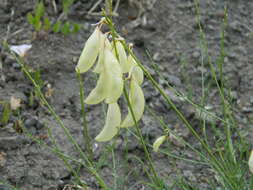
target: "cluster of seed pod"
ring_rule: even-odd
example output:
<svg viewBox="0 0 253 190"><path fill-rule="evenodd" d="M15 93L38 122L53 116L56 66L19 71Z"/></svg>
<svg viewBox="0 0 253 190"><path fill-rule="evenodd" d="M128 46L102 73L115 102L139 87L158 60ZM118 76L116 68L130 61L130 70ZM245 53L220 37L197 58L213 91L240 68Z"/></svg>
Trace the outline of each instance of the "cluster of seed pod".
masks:
<svg viewBox="0 0 253 190"><path fill-rule="evenodd" d="M123 77L127 74L129 75L125 78L130 80L129 95L129 99L136 122L142 117L144 110L145 102L144 95L140 86L143 81L143 72L132 56L127 54L120 40L114 39L116 41L110 42L106 34L102 33L99 26L97 26L92 34L88 39L80 56L76 69L77 72L82 73L87 72L95 64L96 64L93 72L100 74L95 88L90 92L88 96L84 101L87 104L97 104L103 101L108 105L107 115L104 127L95 139L100 142L111 140L118 132L120 128L132 127L135 123L130 110L128 110L128 114L122 122L121 117L121 113L120 108L117 102L123 93L124 83L126 81Z"/></svg>

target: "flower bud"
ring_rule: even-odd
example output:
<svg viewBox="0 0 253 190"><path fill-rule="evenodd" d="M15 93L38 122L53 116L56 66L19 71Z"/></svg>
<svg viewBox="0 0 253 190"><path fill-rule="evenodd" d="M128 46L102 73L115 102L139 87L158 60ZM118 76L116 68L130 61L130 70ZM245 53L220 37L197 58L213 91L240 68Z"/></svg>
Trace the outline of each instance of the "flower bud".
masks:
<svg viewBox="0 0 253 190"><path fill-rule="evenodd" d="M160 145L166 140L167 136L166 135L162 135L164 136L161 136L155 140L155 142L153 144L153 150L156 152L158 152Z"/></svg>
<svg viewBox="0 0 253 190"><path fill-rule="evenodd" d="M102 142L111 140L118 132L118 131L120 124L121 120L121 116L120 109L117 103L112 103L114 104L109 104L107 113L105 125L101 132L99 134L95 139L97 141Z"/></svg>

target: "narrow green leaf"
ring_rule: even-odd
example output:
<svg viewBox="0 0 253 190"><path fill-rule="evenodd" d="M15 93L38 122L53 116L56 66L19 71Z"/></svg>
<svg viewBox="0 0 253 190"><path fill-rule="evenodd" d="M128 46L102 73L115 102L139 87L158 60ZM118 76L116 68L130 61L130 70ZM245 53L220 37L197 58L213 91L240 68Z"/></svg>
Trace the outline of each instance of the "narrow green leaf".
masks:
<svg viewBox="0 0 253 190"><path fill-rule="evenodd" d="M28 13L27 16L27 20L29 24L34 25L34 22L35 20L32 14L30 13Z"/></svg>
<svg viewBox="0 0 253 190"><path fill-rule="evenodd" d="M62 26L61 31L64 35L68 35L71 31L70 30L70 24L71 23L67 22Z"/></svg>
<svg viewBox="0 0 253 190"><path fill-rule="evenodd" d="M54 33L58 33L60 31L61 25L61 21L57 21L53 26L53 31Z"/></svg>
<svg viewBox="0 0 253 190"><path fill-rule="evenodd" d="M51 26L51 23L48 17L45 17L44 20L43 24L45 25L43 27L45 31L49 31Z"/></svg>
<svg viewBox="0 0 253 190"><path fill-rule="evenodd" d="M74 0L64 0L62 1L63 11L66 15L67 14L71 5L74 3Z"/></svg>
<svg viewBox="0 0 253 190"><path fill-rule="evenodd" d="M4 125L6 125L8 122L11 114L11 110L10 105L9 103L4 103L4 108L3 113L1 119L1 123Z"/></svg>
<svg viewBox="0 0 253 190"><path fill-rule="evenodd" d="M35 23L36 21L35 25L35 29L36 31L40 31L41 27L42 27L42 23L40 21L36 20Z"/></svg>
<svg viewBox="0 0 253 190"><path fill-rule="evenodd" d="M35 14L36 20L40 20L41 18L42 17L43 17L45 12L45 8L43 2L44 1L40 1L37 5L35 10Z"/></svg>
<svg viewBox="0 0 253 190"><path fill-rule="evenodd" d="M73 23L72 26L72 33L76 33L80 30L81 26L79 24L75 23Z"/></svg>

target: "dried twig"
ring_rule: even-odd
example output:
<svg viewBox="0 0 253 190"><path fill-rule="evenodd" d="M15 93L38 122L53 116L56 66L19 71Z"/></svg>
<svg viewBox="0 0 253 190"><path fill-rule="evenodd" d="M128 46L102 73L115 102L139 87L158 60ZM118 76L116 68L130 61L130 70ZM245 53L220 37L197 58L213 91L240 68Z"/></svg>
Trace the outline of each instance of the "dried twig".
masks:
<svg viewBox="0 0 253 190"><path fill-rule="evenodd" d="M88 12L89 16L92 12L93 13L94 10L98 7L100 3L102 3L103 0L98 0L92 7Z"/></svg>

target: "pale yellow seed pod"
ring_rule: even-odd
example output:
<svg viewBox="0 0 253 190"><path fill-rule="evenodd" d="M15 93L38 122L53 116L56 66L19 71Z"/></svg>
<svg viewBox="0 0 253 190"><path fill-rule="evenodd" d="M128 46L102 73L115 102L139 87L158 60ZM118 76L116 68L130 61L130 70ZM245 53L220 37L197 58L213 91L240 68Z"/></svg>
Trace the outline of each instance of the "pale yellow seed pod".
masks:
<svg viewBox="0 0 253 190"><path fill-rule="evenodd" d="M129 69L131 69L131 67L137 65L136 61L134 59L130 53L128 56L128 61L127 59L128 63Z"/></svg>
<svg viewBox="0 0 253 190"><path fill-rule="evenodd" d="M121 116L120 109L117 103L112 103L114 104L109 104L107 113L105 125L101 132L99 134L95 139L96 141L103 142L111 140L118 132L121 120Z"/></svg>
<svg viewBox="0 0 253 190"><path fill-rule="evenodd" d="M107 76L106 76L105 72L101 72L101 73L98 80L96 87L93 89L85 100L85 103L88 104L97 104L104 100L107 96L109 88L107 80Z"/></svg>
<svg viewBox="0 0 253 190"><path fill-rule="evenodd" d="M96 28L85 44L84 48L79 59L78 63L76 67L76 71L82 73L86 72L87 71L92 67L96 60L99 52L100 40L101 39L103 35L99 28Z"/></svg>
<svg viewBox="0 0 253 190"><path fill-rule="evenodd" d="M93 72L98 73L100 73L103 68L104 60L104 52L105 48L110 49L112 49L112 47L108 39L107 40L107 35L103 35L101 39L100 45L99 56L98 61L93 71Z"/></svg>
<svg viewBox="0 0 253 190"><path fill-rule="evenodd" d="M96 65L93 71L95 73L100 73L102 70L103 65L104 61L104 52L100 52L99 55L99 57Z"/></svg>
<svg viewBox="0 0 253 190"><path fill-rule="evenodd" d="M105 103L112 103L117 102L123 91L123 84L122 71L120 66L116 58L110 50L111 49L105 48L105 61L104 61L107 79L106 78L108 85L108 95L105 101L107 102Z"/></svg>
<svg viewBox="0 0 253 190"><path fill-rule="evenodd" d="M248 163L250 172L253 173L253 150L252 150L250 155Z"/></svg>
<svg viewBox="0 0 253 190"><path fill-rule="evenodd" d="M132 78L130 83L130 87L129 100L132 107L133 111L136 121L138 121L140 120L142 116L144 111L145 103L144 95L141 88L136 81ZM134 120L130 111L130 109L128 109L128 113L124 121L122 122L121 127L124 128L133 126L135 124Z"/></svg>
<svg viewBox="0 0 253 190"><path fill-rule="evenodd" d="M130 77L134 78L135 81L140 85L143 83L144 77L142 69L137 65L135 66L133 66L130 71L129 76L130 74Z"/></svg>
<svg viewBox="0 0 253 190"><path fill-rule="evenodd" d="M131 66L128 62L128 59L124 48L120 41L116 41L116 48L118 53L120 65L122 70L122 73L126 73L129 72ZM116 52L115 52L116 50L114 49L114 53L116 56Z"/></svg>
<svg viewBox="0 0 253 190"><path fill-rule="evenodd" d="M153 150L156 152L158 152L159 148L164 141L165 141L167 137L168 136L164 135L162 136L161 136L155 140L155 142L153 144Z"/></svg>

